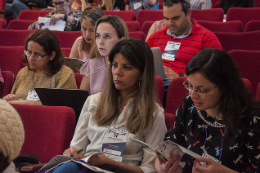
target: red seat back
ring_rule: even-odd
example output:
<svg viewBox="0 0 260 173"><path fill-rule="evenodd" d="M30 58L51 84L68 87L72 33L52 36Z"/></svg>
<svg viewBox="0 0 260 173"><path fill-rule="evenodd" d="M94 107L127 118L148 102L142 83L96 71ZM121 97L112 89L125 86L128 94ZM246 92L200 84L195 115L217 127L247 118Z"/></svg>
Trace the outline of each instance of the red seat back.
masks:
<svg viewBox="0 0 260 173"><path fill-rule="evenodd" d="M63 106L57 106L27 105L17 105L13 104L12 106L16 109L20 116L22 120L24 126L25 132L25 141L21 150L21 154L33 154L37 156L41 162L46 162L53 158L54 156L58 155L62 155L65 149L67 149L73 136L75 125L75 114L72 108L67 107Z"/></svg>
<svg viewBox="0 0 260 173"><path fill-rule="evenodd" d="M235 7L228 9L226 21L240 20L243 24L243 27L245 27L248 22L252 20L260 20L260 8L240 8L238 7L234 8Z"/></svg>
<svg viewBox="0 0 260 173"><path fill-rule="evenodd" d="M17 30L28 30L28 28L31 24L35 22L34 20L11 20L8 25L8 29Z"/></svg>
<svg viewBox="0 0 260 173"><path fill-rule="evenodd" d="M0 0L0 19L4 19L5 17L5 10L6 0Z"/></svg>
<svg viewBox="0 0 260 173"><path fill-rule="evenodd" d="M150 28L154 22L155 21L145 21L142 26L141 31L144 32L144 33L146 37L148 33Z"/></svg>
<svg viewBox="0 0 260 173"><path fill-rule="evenodd" d="M4 79L4 83L2 87L1 85L0 98L1 98L11 93L11 91L14 81L14 74L10 71L2 71L2 75Z"/></svg>
<svg viewBox="0 0 260 173"><path fill-rule="evenodd" d="M60 43L60 47L63 48L72 48L73 45L75 41L78 37L82 36L82 32L80 31L53 31L56 35L58 38Z"/></svg>
<svg viewBox="0 0 260 173"><path fill-rule="evenodd" d="M218 6L220 2L220 0L211 0L212 2L212 8L218 8Z"/></svg>
<svg viewBox="0 0 260 173"><path fill-rule="evenodd" d="M155 21L164 19L163 12L162 10L142 10L138 12L136 18L136 19L139 23L142 28L143 23L146 21Z"/></svg>
<svg viewBox="0 0 260 173"><path fill-rule="evenodd" d="M219 22L205 21L199 20L196 22L209 30L213 32L243 32L243 29L242 22L238 20L236 21L223 22Z"/></svg>
<svg viewBox="0 0 260 173"><path fill-rule="evenodd" d="M252 31L254 32L249 32L233 33L215 32L214 32L215 34L218 38L221 44L224 51L228 52L228 51L237 49L244 50L259 50L260 40L260 31Z"/></svg>
<svg viewBox="0 0 260 173"><path fill-rule="evenodd" d="M33 32L35 31L31 30L0 30L0 46L25 46L26 40L29 35Z"/></svg>
<svg viewBox="0 0 260 173"><path fill-rule="evenodd" d="M113 15L118 16L124 20L125 21L134 21L135 19L135 14L134 10L122 11L110 11L104 10L104 14L107 15Z"/></svg>
<svg viewBox="0 0 260 173"><path fill-rule="evenodd" d="M16 76L21 68L23 68L22 57L23 59L24 51L24 47L20 46L12 46L8 47L4 46L0 46L0 53L1 51L0 60L0 65L2 69L2 71L10 71Z"/></svg>
<svg viewBox="0 0 260 173"><path fill-rule="evenodd" d="M221 22L223 21L224 11L222 8L215 8L211 9L203 9L205 10L197 9L192 9L191 14L191 18L193 18L197 20L212 21Z"/></svg>
<svg viewBox="0 0 260 173"><path fill-rule="evenodd" d="M260 31L260 20L254 20L247 22L247 23L244 30L245 32L256 31Z"/></svg>
<svg viewBox="0 0 260 173"><path fill-rule="evenodd" d="M145 34L141 31L136 31L134 32L129 32L129 38L133 38L138 39L144 41L145 41Z"/></svg>
<svg viewBox="0 0 260 173"><path fill-rule="evenodd" d="M127 21L125 22L128 28L128 32L140 31L140 27L139 22L135 21Z"/></svg>
<svg viewBox="0 0 260 173"><path fill-rule="evenodd" d="M164 83L163 79L159 76L155 76L156 88L157 92L156 90L157 97L160 102L161 105L163 102L163 97L164 87Z"/></svg>
<svg viewBox="0 0 260 173"><path fill-rule="evenodd" d="M69 57L71 50L71 48L61 48L62 54L63 52L64 57Z"/></svg>
<svg viewBox="0 0 260 173"><path fill-rule="evenodd" d="M6 29L7 25L7 23L5 19L1 19L0 17L0 29Z"/></svg>
<svg viewBox="0 0 260 173"><path fill-rule="evenodd" d="M260 51L239 50L233 50L229 52L227 53L229 53L236 64L237 65L242 77L245 78L249 79L249 80L252 84L252 94L255 95L257 85L260 80L260 75L259 71L260 63L259 59L260 55Z"/></svg>
<svg viewBox="0 0 260 173"><path fill-rule="evenodd" d="M42 10L44 11L38 10L23 10L19 13L18 18L18 20L31 20L38 21L38 17L43 17L52 11L48 11Z"/></svg>
<svg viewBox="0 0 260 173"><path fill-rule="evenodd" d="M81 82L83 77L84 76L79 73L74 73L76 82L78 88L80 88Z"/></svg>

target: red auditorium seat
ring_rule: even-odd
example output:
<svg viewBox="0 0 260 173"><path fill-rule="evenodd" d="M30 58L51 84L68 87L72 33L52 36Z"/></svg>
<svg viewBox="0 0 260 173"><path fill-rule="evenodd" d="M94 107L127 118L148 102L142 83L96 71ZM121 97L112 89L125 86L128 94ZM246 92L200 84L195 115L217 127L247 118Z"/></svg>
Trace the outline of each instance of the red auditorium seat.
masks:
<svg viewBox="0 0 260 173"><path fill-rule="evenodd" d="M249 32L233 33L215 32L214 32L215 34L218 38L221 44L224 51L228 52L228 51L237 49L242 50L259 50L260 40L260 31L252 31L254 32Z"/></svg>
<svg viewBox="0 0 260 173"><path fill-rule="evenodd" d="M168 131L171 129L172 123L174 119L175 115L170 113L165 113L167 112L164 113L165 117L165 123Z"/></svg>
<svg viewBox="0 0 260 173"><path fill-rule="evenodd" d="M5 19L1 19L0 17L0 29L6 29L7 25L7 23Z"/></svg>
<svg viewBox="0 0 260 173"><path fill-rule="evenodd" d="M140 31L140 26L138 21L127 21L125 22L128 28L128 32Z"/></svg>
<svg viewBox="0 0 260 173"><path fill-rule="evenodd" d="M252 20L248 22L247 23L244 30L246 32L256 31L260 31L260 19L258 20Z"/></svg>
<svg viewBox="0 0 260 173"><path fill-rule="evenodd" d="M176 112L181 103L182 100L187 93L188 95L188 90L183 86L183 82L188 78L185 77L180 77L176 78L171 81L169 86L168 89L166 101L165 112L170 113L174 115L175 115ZM249 80L244 78L242 79L244 82L244 83L249 91L251 92L252 86Z"/></svg>
<svg viewBox="0 0 260 173"><path fill-rule="evenodd" d="M129 32L129 38L134 38L145 41L145 34L141 31L136 31L134 32Z"/></svg>
<svg viewBox="0 0 260 173"><path fill-rule="evenodd" d="M124 20L125 21L134 21L135 19L135 12L133 10L123 11L110 11L104 10L104 14L107 15L113 15L118 16Z"/></svg>
<svg viewBox="0 0 260 173"><path fill-rule="evenodd" d="M91 6L97 6L97 4L95 3L90 3Z"/></svg>
<svg viewBox="0 0 260 173"><path fill-rule="evenodd" d="M220 2L220 0L211 0L212 2L212 8L218 8L218 6Z"/></svg>
<svg viewBox="0 0 260 173"><path fill-rule="evenodd" d="M191 18L193 18L197 20L212 21L221 22L223 21L224 11L222 8L215 8L211 9L206 9L202 10L198 9L192 9L191 14Z"/></svg>
<svg viewBox="0 0 260 173"><path fill-rule="evenodd" d="M207 21L197 20L197 23L201 25L209 30L213 32L243 32L243 29L242 22L238 20L237 21L221 22L217 22Z"/></svg>
<svg viewBox="0 0 260 173"><path fill-rule="evenodd" d="M78 89L80 88L81 82L83 77L84 76L79 73L74 73L76 82Z"/></svg>
<svg viewBox="0 0 260 173"><path fill-rule="evenodd" d="M138 12L137 15L136 19L139 23L142 28L143 23L146 21L155 21L164 19L163 12L162 10L142 10Z"/></svg>
<svg viewBox="0 0 260 173"><path fill-rule="evenodd" d="M71 48L61 48L62 54L63 52L64 57L69 57L71 50Z"/></svg>
<svg viewBox="0 0 260 173"><path fill-rule="evenodd" d="M16 30L28 30L28 28L31 24L35 22L35 20L11 20L9 23L7 28L9 29Z"/></svg>
<svg viewBox="0 0 260 173"><path fill-rule="evenodd" d="M154 22L155 21L145 21L142 26L141 31L144 32L144 33L146 37L148 33L150 28Z"/></svg>
<svg viewBox="0 0 260 173"><path fill-rule="evenodd" d="M75 114L72 108L67 107L63 106L53 106L31 105L23 105L13 104L12 106L16 109L20 116L24 126L25 132L25 140L20 154L33 154L37 156L42 163L47 162L55 156L60 155L68 148L74 132L75 126Z"/></svg>
<svg viewBox="0 0 260 173"><path fill-rule="evenodd" d="M4 19L5 17L5 10L6 0L0 0L0 19Z"/></svg>
<svg viewBox="0 0 260 173"><path fill-rule="evenodd" d="M0 98L4 97L6 95L11 93L11 91L14 81L14 74L10 71L2 71L3 79L4 77L4 82L3 86L0 87Z"/></svg>
<svg viewBox="0 0 260 173"><path fill-rule="evenodd" d="M24 47L20 46L0 46L0 53L1 51L0 60L0 64L3 72L4 71L10 71L16 76L20 69L23 68L22 57L23 59L24 51Z"/></svg>
<svg viewBox="0 0 260 173"><path fill-rule="evenodd" d="M161 105L163 101L164 84L164 83L163 79L159 76L155 76L156 88L157 91L156 92L158 98L157 98L160 102Z"/></svg>
<svg viewBox="0 0 260 173"><path fill-rule="evenodd" d="M257 86L256 97L256 98L260 103L260 81Z"/></svg>
<svg viewBox="0 0 260 173"><path fill-rule="evenodd" d="M38 21L38 17L43 17L49 13L53 11L37 10L24 10L20 12L18 16L18 20L31 20Z"/></svg>
<svg viewBox="0 0 260 173"><path fill-rule="evenodd" d="M260 0L254 0L255 3L255 7L260 7Z"/></svg>
<svg viewBox="0 0 260 173"><path fill-rule="evenodd" d="M34 30L1 30L0 33L0 46L24 46L27 38ZM82 35L81 31L72 31L74 32L68 31L53 31L57 36L60 42L61 49L62 48L71 48L74 42L77 38L78 37Z"/></svg>
<svg viewBox="0 0 260 173"><path fill-rule="evenodd" d="M242 50L233 50L229 52L228 52L231 56L234 61L237 65L240 71L242 77L245 78L249 79L249 80L252 84L252 94L255 95L257 85L260 80L260 75L259 71L260 63L260 51Z"/></svg>
<svg viewBox="0 0 260 173"><path fill-rule="evenodd" d="M233 7L228 10L227 15L226 21L240 20L243 24L243 27L245 27L248 22L252 20L260 20L260 8L240 8L236 7L236 8Z"/></svg>

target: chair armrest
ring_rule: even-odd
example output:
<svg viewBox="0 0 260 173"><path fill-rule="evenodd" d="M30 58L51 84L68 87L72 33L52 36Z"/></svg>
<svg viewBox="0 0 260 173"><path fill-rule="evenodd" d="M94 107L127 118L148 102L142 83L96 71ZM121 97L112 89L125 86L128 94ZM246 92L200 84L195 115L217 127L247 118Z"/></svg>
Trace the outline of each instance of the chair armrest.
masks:
<svg viewBox="0 0 260 173"><path fill-rule="evenodd" d="M23 166L21 170L23 172L21 173L26 173L35 172L42 168L46 163L41 163L39 164L31 165L27 166Z"/></svg>

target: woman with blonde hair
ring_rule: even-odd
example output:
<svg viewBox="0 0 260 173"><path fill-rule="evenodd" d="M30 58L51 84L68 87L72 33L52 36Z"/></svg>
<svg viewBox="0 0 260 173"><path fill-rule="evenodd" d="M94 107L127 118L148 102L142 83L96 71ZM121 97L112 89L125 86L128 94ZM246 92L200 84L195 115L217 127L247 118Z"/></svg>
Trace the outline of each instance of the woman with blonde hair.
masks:
<svg viewBox="0 0 260 173"><path fill-rule="evenodd" d="M97 152L104 152L100 154L91 156L88 160L89 165L95 166L115 172L123 172L146 173L155 171L154 164L156 155L153 151L142 148L142 146L128 138L138 139L154 147L155 147L162 141L166 132L166 128L163 110L156 102L155 93L155 78L153 55L149 46L144 41L133 39L124 39L116 44L111 51L108 58L109 62L108 75L104 90L100 93L88 97L84 105L69 149L65 150L64 155L81 159ZM64 172L65 168L69 166L72 170L69 172L78 172L82 167L73 162L69 162L54 170L53 173ZM115 155L108 154L107 149L113 150ZM108 140L114 139L112 149ZM118 154L117 148L121 148L122 154ZM76 152L81 149L83 150L82 155Z"/></svg>
<svg viewBox="0 0 260 173"><path fill-rule="evenodd" d="M107 56L109 55L110 51L117 42L125 38L128 38L128 31L127 26L121 18L117 16L104 16L98 20L95 27L95 33L96 39L92 50L90 56L90 60L84 64L80 70L80 74L84 75L79 89L87 90L90 94L94 94L101 91L103 87L103 83L105 79L107 73L108 61Z"/></svg>
<svg viewBox="0 0 260 173"><path fill-rule="evenodd" d="M90 52L94 44L95 38L94 30L95 28L95 24L104 14L102 9L97 7L87 7L83 12L80 19L81 24L81 28L82 36L78 37L74 43L70 53L70 58L75 58L87 61L90 59Z"/></svg>
<svg viewBox="0 0 260 173"><path fill-rule="evenodd" d="M116 10L120 11L121 10L125 10L125 1L123 0L103 0L99 3L101 4L100 7L104 10L108 10L112 11L110 10L115 10L116 12Z"/></svg>

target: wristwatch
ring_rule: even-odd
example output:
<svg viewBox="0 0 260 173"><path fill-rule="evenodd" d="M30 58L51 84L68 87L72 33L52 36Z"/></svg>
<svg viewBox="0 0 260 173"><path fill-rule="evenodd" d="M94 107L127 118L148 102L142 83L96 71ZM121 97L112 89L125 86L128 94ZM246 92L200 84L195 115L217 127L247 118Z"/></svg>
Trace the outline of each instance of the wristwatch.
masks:
<svg viewBox="0 0 260 173"><path fill-rule="evenodd" d="M184 74L182 73L178 73L179 77L184 77Z"/></svg>

